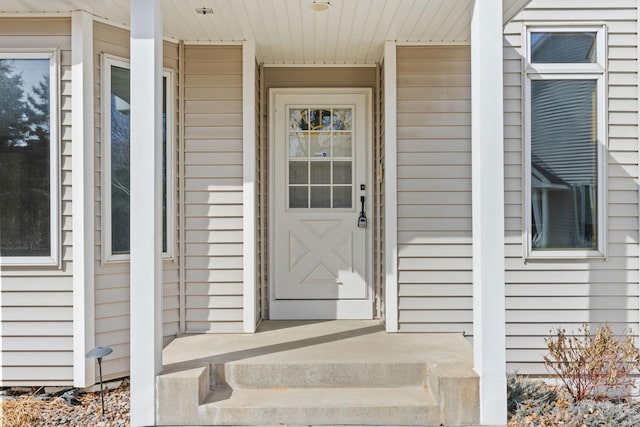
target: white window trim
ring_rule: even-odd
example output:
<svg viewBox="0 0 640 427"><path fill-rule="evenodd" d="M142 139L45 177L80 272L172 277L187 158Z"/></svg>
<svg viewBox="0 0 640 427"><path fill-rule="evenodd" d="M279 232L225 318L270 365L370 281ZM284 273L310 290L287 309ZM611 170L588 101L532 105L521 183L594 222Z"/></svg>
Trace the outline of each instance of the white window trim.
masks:
<svg viewBox="0 0 640 427"><path fill-rule="evenodd" d="M524 124L523 177L523 190L524 208L523 217L524 259L569 259L606 258L607 238L606 186L607 168L606 161L607 139L607 81L606 60L607 56L606 43L606 29L605 25L591 26L572 26L568 24L560 26L524 26L523 47L526 54L523 77L524 95L523 100ZM532 81L545 79L560 80L595 80L597 89L597 163L598 178L597 205L598 242L596 250L580 249L554 250L532 250L531 213L531 110L530 106ZM531 54L530 37L532 32L596 32L596 63L588 64L534 64L530 62Z"/></svg>
<svg viewBox="0 0 640 427"><path fill-rule="evenodd" d="M110 113L111 71L111 66L130 69L130 60L103 53L101 60L101 89L102 98L101 109L102 139L102 148L101 152L102 164L101 194L102 194L101 226L102 264L122 262L128 262L131 254L112 254L111 227L111 117ZM174 135L174 107L173 103L174 95L174 70L164 68L162 77L166 79L167 84L166 91L166 98L167 102L166 109L166 164L167 200L167 251L163 253L163 260L173 260L175 236L175 205L175 187L174 178L175 174L174 153L175 146Z"/></svg>
<svg viewBox="0 0 640 427"><path fill-rule="evenodd" d="M0 265L7 266L55 266L60 267L60 212L60 192L59 187L60 179L59 162L60 115L59 110L60 106L59 95L59 74L60 52L56 49L25 49L15 50L3 49L0 53L0 59L49 59L50 97L50 204L50 256L8 256L0 257Z"/></svg>

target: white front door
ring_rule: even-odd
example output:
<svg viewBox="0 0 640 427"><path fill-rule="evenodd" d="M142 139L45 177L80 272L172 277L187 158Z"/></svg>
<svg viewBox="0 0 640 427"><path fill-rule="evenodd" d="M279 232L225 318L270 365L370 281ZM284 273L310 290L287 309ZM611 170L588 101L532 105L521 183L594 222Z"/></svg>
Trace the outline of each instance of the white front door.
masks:
<svg viewBox="0 0 640 427"><path fill-rule="evenodd" d="M370 90L280 90L272 90L271 99L272 135L271 147L272 157L273 230L272 239L272 282L270 313L270 319L320 319L371 318L373 312L370 281L370 253L371 217L368 164L370 142Z"/></svg>

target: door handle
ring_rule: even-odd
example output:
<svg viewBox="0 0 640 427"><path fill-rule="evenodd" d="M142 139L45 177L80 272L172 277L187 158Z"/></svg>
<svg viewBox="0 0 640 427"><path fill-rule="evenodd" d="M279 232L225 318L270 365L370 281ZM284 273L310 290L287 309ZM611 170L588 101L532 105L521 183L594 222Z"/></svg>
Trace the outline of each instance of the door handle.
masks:
<svg viewBox="0 0 640 427"><path fill-rule="evenodd" d="M359 215L357 224L359 228L367 228L367 220L365 212L365 197L364 195L360 197L361 205L361 210Z"/></svg>

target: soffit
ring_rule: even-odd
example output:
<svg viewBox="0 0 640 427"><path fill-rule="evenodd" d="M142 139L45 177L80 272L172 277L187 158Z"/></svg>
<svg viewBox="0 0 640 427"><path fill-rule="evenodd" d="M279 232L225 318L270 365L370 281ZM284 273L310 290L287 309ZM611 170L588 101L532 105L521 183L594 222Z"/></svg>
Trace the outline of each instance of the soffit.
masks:
<svg viewBox="0 0 640 427"><path fill-rule="evenodd" d="M259 61L268 64L374 64L379 62L385 40L394 40L401 43L449 44L470 44L470 28L473 0L330 0L331 6L326 12L314 12L309 7L313 0L163 0L164 37L189 43L212 43L254 40ZM84 10L118 25L129 25L129 0L0 0L0 13L68 13L74 10ZM504 21L511 19L530 0L503 0ZM196 15L195 8L211 8L214 14Z"/></svg>

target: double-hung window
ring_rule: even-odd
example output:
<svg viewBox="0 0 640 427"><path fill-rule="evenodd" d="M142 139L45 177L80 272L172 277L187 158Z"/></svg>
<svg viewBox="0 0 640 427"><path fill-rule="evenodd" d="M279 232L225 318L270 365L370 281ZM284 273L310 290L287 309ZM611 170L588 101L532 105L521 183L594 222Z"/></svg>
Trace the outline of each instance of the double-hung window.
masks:
<svg viewBox="0 0 640 427"><path fill-rule="evenodd" d="M104 262L128 261L130 252L130 146L136 142L130 140L130 66L128 61L104 55L102 67L103 72L102 83L103 140L102 185L102 241ZM163 192L162 190L163 255L166 259L171 257L173 241L173 204L172 117L172 73L166 69L163 73L162 146L163 144L162 167Z"/></svg>
<svg viewBox="0 0 640 427"><path fill-rule="evenodd" d="M606 51L604 27L531 27L526 30L525 100L525 148L524 165L526 246L526 257L559 258L604 257L605 241L605 149L606 145L605 64Z"/></svg>
<svg viewBox="0 0 640 427"><path fill-rule="evenodd" d="M35 52L0 52L0 265L58 265L59 224L58 211L58 61L59 53L55 51Z"/></svg>

